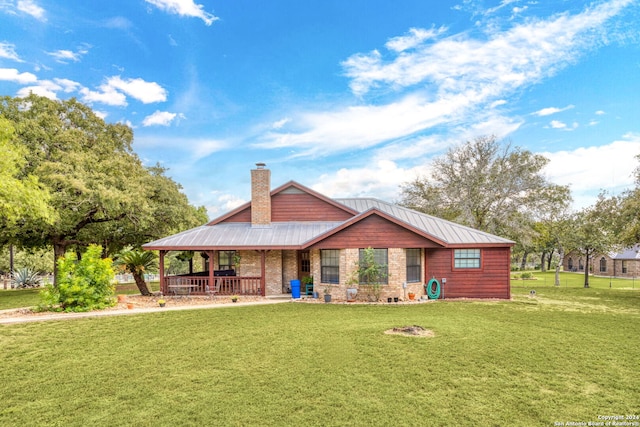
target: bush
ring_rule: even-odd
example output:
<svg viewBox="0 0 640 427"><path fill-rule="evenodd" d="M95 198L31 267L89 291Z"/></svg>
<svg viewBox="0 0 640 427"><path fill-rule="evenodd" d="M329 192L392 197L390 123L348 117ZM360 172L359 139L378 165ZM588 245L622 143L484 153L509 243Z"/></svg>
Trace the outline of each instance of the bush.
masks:
<svg viewBox="0 0 640 427"><path fill-rule="evenodd" d="M16 271L13 276L13 282L16 288L27 288L36 287L40 286L41 282L41 278L39 277L37 272L29 268L23 268Z"/></svg>
<svg viewBox="0 0 640 427"><path fill-rule="evenodd" d="M73 312L79 312L105 308L114 305L115 301L113 297L115 289L114 282L114 273L111 259L101 259L102 247L95 245L90 245L80 260L76 260L75 254L68 254L57 261L58 271L57 282L55 286L48 284L41 294L46 309Z"/></svg>

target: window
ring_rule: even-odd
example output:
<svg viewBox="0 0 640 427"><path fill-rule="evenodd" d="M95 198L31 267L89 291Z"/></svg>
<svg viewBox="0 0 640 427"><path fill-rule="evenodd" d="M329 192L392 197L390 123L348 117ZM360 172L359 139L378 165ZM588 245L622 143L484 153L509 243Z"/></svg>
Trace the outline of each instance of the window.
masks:
<svg viewBox="0 0 640 427"><path fill-rule="evenodd" d="M627 274L628 272L627 262L628 261L624 260L622 262L622 272L623 274Z"/></svg>
<svg viewBox="0 0 640 427"><path fill-rule="evenodd" d="M378 279L360 276L359 281L360 284L388 284L388 249L373 249L373 261L378 267ZM366 263L367 261L365 256L367 249L359 249L359 261L361 268L367 268Z"/></svg>
<svg viewBox="0 0 640 427"><path fill-rule="evenodd" d="M454 268L468 269L475 268L480 268L480 249L456 249L454 252Z"/></svg>
<svg viewBox="0 0 640 427"><path fill-rule="evenodd" d="M573 259L570 257L568 260L568 269L571 271L575 270L574 269L573 263Z"/></svg>
<svg viewBox="0 0 640 427"><path fill-rule="evenodd" d="M340 252L339 250L320 250L321 262L321 282L324 283L339 284L339 274Z"/></svg>
<svg viewBox="0 0 640 427"><path fill-rule="evenodd" d="M406 278L407 282L420 282L421 276L421 249L406 249Z"/></svg>
<svg viewBox="0 0 640 427"><path fill-rule="evenodd" d="M229 270L235 268L235 261L236 251L232 250L228 251L218 251L218 265L220 270Z"/></svg>
<svg viewBox="0 0 640 427"><path fill-rule="evenodd" d="M606 272L607 270L607 263L605 258L603 256L600 260L600 272Z"/></svg>

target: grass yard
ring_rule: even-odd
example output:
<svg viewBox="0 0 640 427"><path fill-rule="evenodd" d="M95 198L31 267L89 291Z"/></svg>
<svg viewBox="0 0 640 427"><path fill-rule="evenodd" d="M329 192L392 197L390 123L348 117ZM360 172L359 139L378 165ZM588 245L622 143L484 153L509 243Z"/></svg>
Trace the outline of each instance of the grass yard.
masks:
<svg viewBox="0 0 640 427"><path fill-rule="evenodd" d="M616 278L590 275L589 280L589 284L591 288L608 289L617 289L640 290L640 278ZM522 273L520 272L512 272L512 276L511 283L512 287L548 286L549 287L555 286L555 271L542 272L538 271L533 271L534 280L512 278ZM560 287L584 288L584 273L560 272Z"/></svg>
<svg viewBox="0 0 640 427"><path fill-rule="evenodd" d="M418 305L281 304L270 306L237 307L15 325L0 325L3 366L0 372L0 425L120 426L199 425L365 426L486 425L551 426L555 423L598 421L598 415L640 415L640 345L640 292L603 289L550 288L541 288L534 299L528 296L528 289L514 289L512 302L447 301ZM384 334L385 329L415 324L434 330L434 338L415 338Z"/></svg>

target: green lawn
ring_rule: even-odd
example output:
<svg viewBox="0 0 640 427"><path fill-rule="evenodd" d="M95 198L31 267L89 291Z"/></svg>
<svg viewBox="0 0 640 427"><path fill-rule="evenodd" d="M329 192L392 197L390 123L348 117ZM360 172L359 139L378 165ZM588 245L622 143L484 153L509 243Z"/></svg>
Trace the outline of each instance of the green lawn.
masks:
<svg viewBox="0 0 640 427"><path fill-rule="evenodd" d="M591 288L612 289L619 289L640 290L640 277L636 278L615 278L590 275L589 282ZM534 280L528 280L514 279L513 277L522 273L513 271L511 283L512 287L554 286L555 282L555 275L554 271L548 272L533 271ZM560 287L584 288L584 273L560 272Z"/></svg>
<svg viewBox="0 0 640 427"><path fill-rule="evenodd" d="M120 426L199 425L365 426L484 425L552 426L556 422L598 422L598 415L640 414L640 345L640 292L603 289L580 289L545 287L530 298L528 288L514 288L512 302L442 301L419 305L280 304L269 306L238 307L15 325L0 325L3 364L0 375L0 425ZM435 331L434 338L413 338L383 334L387 328L417 324Z"/></svg>
<svg viewBox="0 0 640 427"><path fill-rule="evenodd" d="M6 309L28 307L34 307L41 303L40 298L38 294L41 289L15 289L11 290L0 290L0 310ZM116 294L141 294L135 284L124 284L116 286ZM159 290L159 282L150 282L148 284L150 291L154 292Z"/></svg>

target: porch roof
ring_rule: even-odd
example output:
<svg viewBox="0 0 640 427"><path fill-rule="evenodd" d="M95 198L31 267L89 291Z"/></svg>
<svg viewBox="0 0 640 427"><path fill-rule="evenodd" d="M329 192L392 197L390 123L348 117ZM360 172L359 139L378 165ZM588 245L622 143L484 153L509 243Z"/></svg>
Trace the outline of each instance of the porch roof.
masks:
<svg viewBox="0 0 640 427"><path fill-rule="evenodd" d="M287 247L296 248L301 247L305 242L334 228L343 222L275 222L267 227L252 227L250 223L222 223L214 225L204 225L142 245L144 249L155 250L167 249L176 250L197 250L214 248L222 250L227 249L262 249Z"/></svg>

